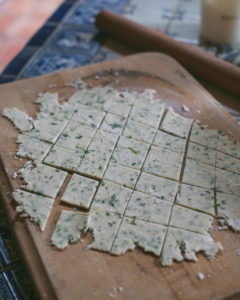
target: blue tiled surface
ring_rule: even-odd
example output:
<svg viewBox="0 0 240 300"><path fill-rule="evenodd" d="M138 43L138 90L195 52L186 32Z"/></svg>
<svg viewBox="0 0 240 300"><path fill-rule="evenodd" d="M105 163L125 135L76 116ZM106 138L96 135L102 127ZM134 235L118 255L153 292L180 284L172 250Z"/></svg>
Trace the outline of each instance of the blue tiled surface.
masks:
<svg viewBox="0 0 240 300"><path fill-rule="evenodd" d="M58 71L66 69L75 68L79 66L88 64L91 60L91 57L84 55L72 53L56 52L49 49L46 49L41 52L36 58L30 66L26 69L22 75L24 78L36 76Z"/></svg>
<svg viewBox="0 0 240 300"><path fill-rule="evenodd" d="M91 57L95 55L100 46L101 39L99 34L99 36L96 35L96 31L91 29L84 29L79 32L79 28L65 25L63 25L56 33L46 46L47 48L54 49L60 49L64 51L69 51L69 53L76 52L83 54L90 55Z"/></svg>
<svg viewBox="0 0 240 300"><path fill-rule="evenodd" d="M45 25L41 28L40 29L30 40L27 45L27 46L38 47L42 46L43 44L51 34L56 28L56 25L54 24L49 24Z"/></svg>

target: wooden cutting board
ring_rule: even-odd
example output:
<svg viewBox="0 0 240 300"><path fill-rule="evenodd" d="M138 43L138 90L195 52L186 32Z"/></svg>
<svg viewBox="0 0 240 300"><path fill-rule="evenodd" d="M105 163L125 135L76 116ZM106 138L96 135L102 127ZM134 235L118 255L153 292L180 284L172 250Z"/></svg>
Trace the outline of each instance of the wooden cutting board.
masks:
<svg viewBox="0 0 240 300"><path fill-rule="evenodd" d="M0 150L1 156L0 171L1 177L0 190L9 218L41 299L111 299L114 289L121 286L124 291L116 293L115 299L220 299L230 297L234 299L240 299L240 256L236 255L236 250L240 249L240 235L229 231L218 231L216 223L211 231L215 241L220 241L224 248L224 252L218 254L214 260L210 262L203 255L199 254L197 263L191 262L175 263L170 267L161 267L157 258L139 250L135 250L119 257L91 250L84 250L91 238L90 234L84 237L84 241L70 246L62 251L54 250L50 245L50 238L54 228L54 224L60 212L60 204L56 203L44 233L40 233L39 228L28 221L24 221L16 215L13 200L5 195L20 185L20 181L12 179L12 174L24 163L14 159L16 148L15 142L18 133L9 121L4 118L0 117ZM182 115L195 118L212 128L220 129L231 133L235 138L240 139L240 133L239 126L232 118L199 83L185 71L176 61L165 55L157 53L144 53L110 61L20 81L0 86L0 114L5 107L17 107L34 117L38 108L33 102L39 92L60 92L62 102L75 92L75 88L64 86L75 78L80 77L95 86L100 84L132 90L141 90L145 88L153 88L157 90L158 96ZM183 112L180 107L184 103L191 111ZM196 277L200 271L206 276L202 281Z"/></svg>

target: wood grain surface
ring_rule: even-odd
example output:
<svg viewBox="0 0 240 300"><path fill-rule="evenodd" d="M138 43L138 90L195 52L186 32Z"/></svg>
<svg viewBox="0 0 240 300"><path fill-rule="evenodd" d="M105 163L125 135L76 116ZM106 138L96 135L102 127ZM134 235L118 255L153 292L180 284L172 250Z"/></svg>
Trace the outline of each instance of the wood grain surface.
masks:
<svg viewBox="0 0 240 300"><path fill-rule="evenodd" d="M55 202L53 212L43 234L36 226L27 220L22 220L16 215L14 201L6 195L20 185L21 181L12 179L12 175L24 162L15 159L17 131L7 119L0 117L0 151L1 155L0 170L1 177L0 186L1 195L9 218L41 299L112 299L111 295L117 287L121 286L124 291L116 293L116 299L221 299L229 297L236 299L240 299L240 256L236 255L236 250L240 249L240 235L230 231L218 231L216 223L212 228L211 232L215 240L222 243L224 249L211 263L202 254L198 254L198 262L175 263L170 267L161 267L158 258L137 249L118 257L92 250L86 251L85 248L91 239L91 233L84 237L84 241L75 244L62 251L58 251L50 246L50 238L60 211L64 206L59 204L59 198ZM64 101L77 90L64 85L79 76L94 86L107 84L120 89L135 90L141 90L147 88L154 88L160 98L182 115L200 120L204 124L208 124L210 128L222 129L240 140L240 132L238 124L231 117L202 86L195 81L177 62L165 55L157 53L144 53L106 62L7 84L0 87L0 114L5 107L17 107L34 117L39 108L33 102L39 92L59 92L61 101ZM181 107L184 103L191 111L182 113ZM199 280L197 276L200 271L205 275L204 281ZM118 72L118 76L114 75L113 70ZM101 79L96 79L95 75L99 75ZM56 83L54 88L48 87Z"/></svg>

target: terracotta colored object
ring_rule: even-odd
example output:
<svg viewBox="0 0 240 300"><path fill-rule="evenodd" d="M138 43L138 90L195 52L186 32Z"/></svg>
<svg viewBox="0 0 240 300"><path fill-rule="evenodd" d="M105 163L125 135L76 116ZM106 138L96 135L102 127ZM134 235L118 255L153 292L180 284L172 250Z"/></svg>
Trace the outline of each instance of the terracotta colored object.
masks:
<svg viewBox="0 0 240 300"><path fill-rule="evenodd" d="M65 206L60 204L59 198L55 201L53 210L45 230L42 234L38 227L30 222L16 216L13 200L6 195L21 184L20 180L12 180L12 174L24 163L15 159L16 139L19 133L7 119L0 116L0 195L22 251L41 299L48 300L60 299L83 300L96 299L100 300L111 299L109 295L113 293L115 288L122 287L124 291L116 293L116 300L121 299L133 300L138 299L145 299L149 300L162 299L172 300L181 299L185 300L222 299L232 295L239 299L240 295L240 261L236 251L240 248L239 236L231 231L218 231L214 225L211 231L215 240L222 243L224 251L219 253L211 263L202 255L198 254L198 262L194 263L190 262L175 263L170 267L161 267L158 258L136 249L118 257L92 250L84 250L92 236L84 237L84 242L79 242L62 251L55 250L50 244L50 239L60 212ZM210 127L229 131L240 140L239 126L232 118L198 82L173 59L160 53L145 53L74 69L6 84L0 87L0 115L5 107L16 107L34 117L38 111L37 105L33 102L39 92L59 92L61 101L68 99L77 89L65 85L80 76L88 83L94 86L107 84L119 89L140 90L147 88L152 88L156 90L159 97L178 112L187 117L194 117ZM196 275L200 272L204 273L205 279L201 281ZM180 109L183 104L189 108L189 112L184 112ZM113 70L118 72L120 76L115 76ZM57 85L50 89L49 85Z"/></svg>
<svg viewBox="0 0 240 300"><path fill-rule="evenodd" d="M96 26L101 30L129 45L144 51L160 51L169 55L176 59L186 67L191 72L196 76L198 76L219 87L235 95L240 96L240 68L211 55L210 55L202 50L184 43L177 41L171 37L158 31L152 29L129 20L117 14L103 9L96 17Z"/></svg>

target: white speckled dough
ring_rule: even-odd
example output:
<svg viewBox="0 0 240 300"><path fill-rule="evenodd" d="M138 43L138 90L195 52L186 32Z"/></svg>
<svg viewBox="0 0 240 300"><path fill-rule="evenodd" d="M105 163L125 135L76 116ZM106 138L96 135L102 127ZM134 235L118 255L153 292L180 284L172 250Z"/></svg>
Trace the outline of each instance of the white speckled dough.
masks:
<svg viewBox="0 0 240 300"><path fill-rule="evenodd" d="M149 145L139 141L121 136L113 153L112 160L113 163L116 163L122 165L128 166L136 169L140 169L142 165L147 154L148 148L149 150Z"/></svg>
<svg viewBox="0 0 240 300"><path fill-rule="evenodd" d="M186 143L186 139L180 138L164 132L160 130L157 130L156 135L153 142L153 145L163 147L161 148L166 148L172 151L178 152L179 153L183 153L185 150Z"/></svg>
<svg viewBox="0 0 240 300"><path fill-rule="evenodd" d="M214 188L215 180L215 168L211 166L198 162L189 158L186 161L182 182L188 184L209 189Z"/></svg>
<svg viewBox="0 0 240 300"><path fill-rule="evenodd" d="M85 209L89 209L98 185L98 181L82 176L75 174L73 174L73 175L69 182L65 191L61 198L61 201L65 202L72 205L85 208Z"/></svg>
<svg viewBox="0 0 240 300"><path fill-rule="evenodd" d="M140 192L134 191L134 192L131 197L125 214L126 217L135 217L144 221L148 222L152 222L164 225L168 224L170 214L172 205L170 202L161 200L161 199Z"/></svg>
<svg viewBox="0 0 240 300"><path fill-rule="evenodd" d="M34 121L34 125L35 127L29 134L44 141L50 142L51 143L55 143L67 124L69 120L56 120L48 118L49 119L42 119Z"/></svg>
<svg viewBox="0 0 240 300"><path fill-rule="evenodd" d="M118 115L110 114L112 113L107 113L105 118L101 125L100 129L104 131L105 131L116 134L121 134L127 120L126 118Z"/></svg>
<svg viewBox="0 0 240 300"><path fill-rule="evenodd" d="M139 176L140 172L139 170L134 169L124 166L111 163L109 163L109 164L104 175L104 179L111 181L118 184L132 188L134 188L135 185Z"/></svg>
<svg viewBox="0 0 240 300"><path fill-rule="evenodd" d="M74 243L76 242L80 239L81 235L81 230L85 231L88 227L88 214L81 213L70 211L62 210L51 239L51 243L59 249L63 249L68 246L69 243Z"/></svg>
<svg viewBox="0 0 240 300"><path fill-rule="evenodd" d="M30 136L28 135L19 135L17 141L18 144L20 144L18 149L17 152L17 156L22 157L27 157L31 159L36 161L41 162L47 154L52 146L52 144L46 142Z"/></svg>
<svg viewBox="0 0 240 300"><path fill-rule="evenodd" d="M179 206L180 205L174 205L173 208L169 225L175 227L204 234L208 234L208 231L211 226L213 221L213 217L203 213L195 211L194 210Z"/></svg>
<svg viewBox="0 0 240 300"><path fill-rule="evenodd" d="M240 194L240 175L220 169L216 169L216 191L221 192L228 194L239 196Z"/></svg>
<svg viewBox="0 0 240 300"><path fill-rule="evenodd" d="M28 190L37 193L39 193L46 196L54 198L57 194L61 187L67 175L67 173L61 170L45 165L41 164L37 164L37 166L24 176L24 181L26 182L26 186L23 186Z"/></svg>
<svg viewBox="0 0 240 300"><path fill-rule="evenodd" d="M87 150L81 163L77 170L78 172L96 177L102 178L106 169L114 148L116 144L118 137L117 135L102 131L98 130Z"/></svg>
<svg viewBox="0 0 240 300"><path fill-rule="evenodd" d="M141 123L142 123L151 127L158 128L160 122L164 111L165 107L161 102L157 103L153 106L146 103L142 103L137 100L135 104L132 108L129 118L134 121ZM153 101L152 104L154 103Z"/></svg>
<svg viewBox="0 0 240 300"><path fill-rule="evenodd" d="M128 250L133 250L137 246L143 249L144 251L152 253L159 256L161 251L164 239L166 232L166 227L159 224L150 223L134 218L127 218L125 216L121 225L117 236L115 240L112 248L111 253L117 255L124 254Z"/></svg>
<svg viewBox="0 0 240 300"><path fill-rule="evenodd" d="M214 166L215 166L215 163L216 151L212 149L205 146L198 145L190 142L188 146L187 157L198 161L202 163L208 164Z"/></svg>
<svg viewBox="0 0 240 300"><path fill-rule="evenodd" d="M183 117L176 113L170 108L169 109L165 117L161 126L161 129L165 131L180 137L187 138L188 135L193 121L194 120Z"/></svg>
<svg viewBox="0 0 240 300"><path fill-rule="evenodd" d="M217 213L218 217L223 218L225 219L225 223L230 227L236 231L240 231L240 217L239 213L240 209L240 200L239 195L237 196L228 195L221 193L216 193L217 209Z"/></svg>
<svg viewBox="0 0 240 300"><path fill-rule="evenodd" d="M70 120L66 127L61 134L56 144L63 147L74 150L78 150L81 149L86 150L90 143L93 137L96 132L96 129L92 127L83 125L79 125L79 123Z"/></svg>
<svg viewBox="0 0 240 300"><path fill-rule="evenodd" d="M208 129L206 125L200 125L196 123L194 123L192 127L192 129L190 137L190 141L205 146L215 149L217 149L217 130L212 129Z"/></svg>
<svg viewBox="0 0 240 300"><path fill-rule="evenodd" d="M118 230L122 217L121 215L110 212L104 212L91 209L90 213L90 218L88 223L88 227L93 233L94 241L89 245L88 245L87 249L95 249L103 251L106 251L110 252L112 246Z"/></svg>
<svg viewBox="0 0 240 300"><path fill-rule="evenodd" d="M150 143L151 144L155 135L156 129L134 121L130 120L128 120L123 133L124 136L133 138L133 139L141 141L146 143Z"/></svg>
<svg viewBox="0 0 240 300"><path fill-rule="evenodd" d="M44 160L44 163L57 168L61 168L65 170L69 170L72 171L76 170L83 156L84 152L84 151L79 149L78 151L75 151L68 149L55 145L51 150Z"/></svg>
<svg viewBox="0 0 240 300"><path fill-rule="evenodd" d="M218 251L223 249L220 243L215 243L210 235L205 235L184 230L180 229L173 228L169 228L167 234L161 256L160 261L163 266L168 266L172 264L174 260L179 262L184 259L192 261L197 261L196 253L202 251L205 255L211 259Z"/></svg>
<svg viewBox="0 0 240 300"><path fill-rule="evenodd" d="M86 105L79 104L78 108L77 108L73 114L72 119L73 120L78 122L81 124L83 124L94 127L95 128L99 128L104 117L106 113L101 111L97 110L96 109Z"/></svg>
<svg viewBox="0 0 240 300"><path fill-rule="evenodd" d="M150 150L148 154L145 162L143 168L144 171L149 173L170 179L177 180L179 180L180 174L183 158L183 154L171 151L165 148L155 147L157 146L151 146Z"/></svg>
<svg viewBox="0 0 240 300"><path fill-rule="evenodd" d="M238 159L220 152L217 152L216 157L216 167L225 170L239 174L240 174L240 159Z"/></svg>
<svg viewBox="0 0 240 300"><path fill-rule="evenodd" d="M5 108L2 113L2 115L12 121L16 128L20 130L22 132L29 131L33 129L33 120L25 113L14 107L15 108Z"/></svg>
<svg viewBox="0 0 240 300"><path fill-rule="evenodd" d="M177 192L178 184L178 182L170 180L142 172L136 186L136 190L152 195L163 200L169 201L170 202L174 202L175 196Z"/></svg>
<svg viewBox="0 0 240 300"><path fill-rule="evenodd" d="M130 189L108 181L104 180L101 184L92 203L92 208L101 210L106 211L111 211L117 213L123 214L124 211L127 206L128 202L133 191Z"/></svg>
<svg viewBox="0 0 240 300"><path fill-rule="evenodd" d="M18 189L14 192L13 191L13 196L17 203L19 204L17 208L17 212L26 213L33 221L35 223L40 226L41 231L44 231L45 227L46 227L47 221L51 212L54 201L54 199L39 195L38 195L31 193Z"/></svg>
<svg viewBox="0 0 240 300"><path fill-rule="evenodd" d="M217 150L221 152L223 152L227 154L237 158L240 159L240 142L235 140L231 140L228 136L220 131L218 133L218 137Z"/></svg>
<svg viewBox="0 0 240 300"><path fill-rule="evenodd" d="M177 203L182 205L193 209L198 210L215 215L214 206L214 194L213 190L201 188L189 185L182 184L179 189L179 191L177 195L176 202Z"/></svg>

